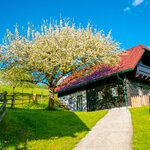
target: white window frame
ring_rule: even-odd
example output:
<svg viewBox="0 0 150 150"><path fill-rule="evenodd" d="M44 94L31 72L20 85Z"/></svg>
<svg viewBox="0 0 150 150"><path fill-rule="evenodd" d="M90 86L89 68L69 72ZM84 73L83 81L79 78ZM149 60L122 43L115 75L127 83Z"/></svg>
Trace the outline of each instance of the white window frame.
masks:
<svg viewBox="0 0 150 150"><path fill-rule="evenodd" d="M98 91L97 95L98 93L98 99L100 100L104 99L103 98L102 92L103 93L102 91Z"/></svg>
<svg viewBox="0 0 150 150"><path fill-rule="evenodd" d="M111 88L111 93L113 97L118 97L118 87L115 87Z"/></svg>

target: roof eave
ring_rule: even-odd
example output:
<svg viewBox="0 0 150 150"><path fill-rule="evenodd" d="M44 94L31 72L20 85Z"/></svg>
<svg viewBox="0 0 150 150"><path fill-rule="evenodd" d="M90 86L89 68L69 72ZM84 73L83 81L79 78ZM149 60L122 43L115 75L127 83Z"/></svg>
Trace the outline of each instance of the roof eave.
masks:
<svg viewBox="0 0 150 150"><path fill-rule="evenodd" d="M131 71L135 69L133 68L129 68L129 69L118 72L108 75L104 76L105 77L100 77L100 78L89 81L86 82L75 86L73 86L69 88L55 92L56 93L60 93L68 91L73 89L87 85L92 83L95 82L108 78L116 75L119 74L125 73Z"/></svg>

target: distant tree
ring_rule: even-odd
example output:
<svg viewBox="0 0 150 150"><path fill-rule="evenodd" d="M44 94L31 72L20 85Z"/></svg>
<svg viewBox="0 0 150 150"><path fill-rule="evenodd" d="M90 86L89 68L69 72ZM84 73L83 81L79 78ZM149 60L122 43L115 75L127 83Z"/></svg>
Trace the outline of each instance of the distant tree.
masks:
<svg viewBox="0 0 150 150"><path fill-rule="evenodd" d="M48 107L51 108L54 106L54 89L56 86L59 79L63 76L69 72L73 71L82 66L86 64L91 65L98 63L110 65L114 64L118 61L118 57L119 43L112 40L110 33L106 36L103 31L96 31L89 23L86 28L79 26L75 26L75 24L64 20L60 20L60 22L53 21L50 23L45 22L41 25L41 29L37 30L32 26L28 26L27 32L24 36L22 33L19 33L18 27L15 27L15 32L7 31L7 36L5 37L1 46L0 57L1 70L1 74L3 74L3 78L7 78L11 82L27 82L36 84L40 82L46 84L48 87L50 96L49 97L49 102Z"/></svg>

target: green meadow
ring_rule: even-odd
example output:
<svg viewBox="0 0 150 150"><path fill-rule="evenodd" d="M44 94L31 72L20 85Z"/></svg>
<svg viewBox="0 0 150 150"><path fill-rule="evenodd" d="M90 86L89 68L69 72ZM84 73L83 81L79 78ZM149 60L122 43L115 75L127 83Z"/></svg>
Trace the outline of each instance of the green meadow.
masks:
<svg viewBox="0 0 150 150"><path fill-rule="evenodd" d="M0 124L0 144L2 149L13 150L19 149L40 150L71 150L78 143L80 139L84 137L96 123L96 122L104 116L107 112L107 111L85 112L81 112L59 111L53 111L38 109L9 109L4 119Z"/></svg>

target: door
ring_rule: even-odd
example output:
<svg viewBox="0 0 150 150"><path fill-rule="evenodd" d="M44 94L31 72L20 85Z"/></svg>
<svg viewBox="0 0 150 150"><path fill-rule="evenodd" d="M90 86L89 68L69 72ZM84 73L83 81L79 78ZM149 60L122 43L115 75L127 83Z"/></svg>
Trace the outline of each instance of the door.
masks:
<svg viewBox="0 0 150 150"><path fill-rule="evenodd" d="M83 106L82 95L78 95L80 96L77 96L77 111L82 111L83 110Z"/></svg>
<svg viewBox="0 0 150 150"><path fill-rule="evenodd" d="M88 111L92 111L96 110L96 103L97 95L95 89L90 89L88 90L87 91L87 109Z"/></svg>

